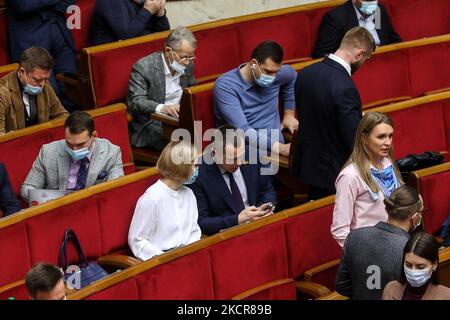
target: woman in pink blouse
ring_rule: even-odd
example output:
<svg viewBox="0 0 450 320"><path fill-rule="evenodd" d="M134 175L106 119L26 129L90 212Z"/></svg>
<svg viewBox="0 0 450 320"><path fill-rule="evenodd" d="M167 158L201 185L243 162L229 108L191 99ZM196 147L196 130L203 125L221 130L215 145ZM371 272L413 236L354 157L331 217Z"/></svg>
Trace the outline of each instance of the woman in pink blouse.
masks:
<svg viewBox="0 0 450 320"><path fill-rule="evenodd" d="M357 130L353 152L336 180L336 197L331 230L333 236L342 247L348 234L353 229L368 226L372 226L379 222L387 220L387 215L383 201L395 189L403 184L400 173L393 159L392 139L394 128L392 120L388 115L377 112L368 112L362 119Z"/></svg>

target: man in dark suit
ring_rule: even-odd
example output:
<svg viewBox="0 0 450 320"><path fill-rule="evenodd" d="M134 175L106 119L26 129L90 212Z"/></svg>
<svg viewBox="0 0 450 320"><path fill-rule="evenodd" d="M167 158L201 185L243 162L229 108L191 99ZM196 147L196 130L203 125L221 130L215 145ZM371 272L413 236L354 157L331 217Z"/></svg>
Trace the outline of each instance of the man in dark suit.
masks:
<svg viewBox="0 0 450 320"><path fill-rule="evenodd" d="M370 31L374 39L377 46L400 42L402 41L392 26L388 13L385 7L376 0L370 0L366 1L358 0L350 0L343 4L328 12L323 18L319 31L314 50L312 54L312 58L320 58L334 52L338 49L340 43L346 32L352 28L358 26L364 27Z"/></svg>
<svg viewBox="0 0 450 320"><path fill-rule="evenodd" d="M200 166L197 180L191 187L196 197L199 215L198 223L203 233L209 235L216 233L224 229L248 222L258 220L273 213L274 206L269 206L269 202L274 205L277 198L270 176L261 176L260 166L256 164L247 164L241 165L245 152L244 138L239 130L232 126L225 125L216 130L214 143L206 149L203 162ZM233 134L236 138L231 138Z"/></svg>
<svg viewBox="0 0 450 320"><path fill-rule="evenodd" d="M2 216L2 211L4 217L15 213L23 209L15 194L9 180L8 174L5 167L3 163L0 163L0 219Z"/></svg>
<svg viewBox="0 0 450 320"><path fill-rule="evenodd" d="M63 82L57 82L54 75L60 73L69 73L73 72L77 69L76 52L74 41L71 31L67 26L65 15L68 7L76 4L74 0L23 0L19 1L13 0L6 0L7 10L8 33L10 57L11 61L18 61L25 50L33 46L43 47L49 51L55 60L54 73L50 79L50 82L55 92L65 107L68 111L72 111L77 107L64 95L64 86Z"/></svg>
<svg viewBox="0 0 450 320"><path fill-rule="evenodd" d="M323 60L301 70L297 78L295 89L296 101L300 123L294 156L293 171L295 176L301 181L310 185L310 199L314 200L335 193L335 179L352 151L356 130L362 115L362 109L360 96L351 76L371 55L375 48L375 44L372 36L365 28L355 27L346 34L338 50Z"/></svg>

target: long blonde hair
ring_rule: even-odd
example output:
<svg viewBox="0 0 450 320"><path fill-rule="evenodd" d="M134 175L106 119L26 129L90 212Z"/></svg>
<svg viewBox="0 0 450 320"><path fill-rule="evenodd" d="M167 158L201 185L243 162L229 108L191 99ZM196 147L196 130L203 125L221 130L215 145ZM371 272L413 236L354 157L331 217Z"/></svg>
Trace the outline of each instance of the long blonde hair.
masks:
<svg viewBox="0 0 450 320"><path fill-rule="evenodd" d="M368 137L376 126L383 123L388 125L394 128L392 119L386 114L378 112L367 112L360 122L357 129L353 151L350 157L344 166L345 167L348 165L353 163L357 170L360 176L368 187L370 188L372 192L378 192L380 189L378 185L374 180L370 172L370 158L364 143L364 137ZM394 172L400 184L404 184L399 170L394 160L393 152L393 148L391 145L388 155L388 157L393 166Z"/></svg>

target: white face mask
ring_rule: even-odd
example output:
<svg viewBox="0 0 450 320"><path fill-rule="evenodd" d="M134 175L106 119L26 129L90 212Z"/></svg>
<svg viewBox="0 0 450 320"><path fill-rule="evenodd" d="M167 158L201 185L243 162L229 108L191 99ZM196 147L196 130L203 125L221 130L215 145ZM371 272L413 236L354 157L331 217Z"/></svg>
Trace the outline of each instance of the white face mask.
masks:
<svg viewBox="0 0 450 320"><path fill-rule="evenodd" d="M413 287L420 287L430 280L432 273L433 272L431 267L427 269L419 270L414 270L410 269L405 266L404 267L404 272L407 280L409 284Z"/></svg>

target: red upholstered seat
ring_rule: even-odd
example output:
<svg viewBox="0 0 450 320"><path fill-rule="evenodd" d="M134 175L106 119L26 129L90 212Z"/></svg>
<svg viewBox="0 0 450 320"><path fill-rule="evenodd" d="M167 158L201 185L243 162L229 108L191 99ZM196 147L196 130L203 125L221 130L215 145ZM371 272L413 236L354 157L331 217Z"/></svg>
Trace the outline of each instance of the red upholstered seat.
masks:
<svg viewBox="0 0 450 320"><path fill-rule="evenodd" d="M144 179L101 193L96 196L98 206L100 227L102 242L102 251L101 255L107 255L125 249L128 251L128 233L135 207L138 200L145 192L148 187L157 181L158 176L153 176L147 179Z"/></svg>
<svg viewBox="0 0 450 320"><path fill-rule="evenodd" d="M444 119L446 141L446 150L450 152L450 100L445 100L447 101L443 101Z"/></svg>
<svg viewBox="0 0 450 320"><path fill-rule="evenodd" d="M332 221L333 203L324 207L294 216L284 221L289 262L289 277L296 279L307 270L332 260L340 258L341 252L341 248L333 238L331 234L330 228ZM335 274L332 269L318 279L323 279L322 284L333 290L335 286L334 282Z"/></svg>
<svg viewBox="0 0 450 320"><path fill-rule="evenodd" d="M135 278L130 278L130 279L120 282L117 284L106 289L96 293L87 298L87 300L139 300L139 297L137 285Z"/></svg>
<svg viewBox="0 0 450 320"><path fill-rule="evenodd" d="M450 87L450 81L449 77L450 71L450 42L442 43L409 49L409 69L411 88L411 96L417 96L421 95L425 92L438 89ZM391 84L392 80L387 82Z"/></svg>
<svg viewBox="0 0 450 320"><path fill-rule="evenodd" d="M238 66L241 61L239 57L239 44L236 25L226 26L202 31L194 32L197 40L197 48L195 52L196 60L194 61L195 65L195 77L199 78L222 73L226 70L229 70Z"/></svg>
<svg viewBox="0 0 450 320"><path fill-rule="evenodd" d="M81 14L80 18L81 20L81 29L75 29L71 30L74 38L75 46L78 53L84 48L89 47L89 41L90 35L89 31L92 15L96 4L96 0L77 0L76 5L80 8Z"/></svg>
<svg viewBox="0 0 450 320"><path fill-rule="evenodd" d="M395 125L394 140L394 154L397 159L402 158L411 153L422 153L426 151L443 151L448 150L446 144L446 130L444 120L444 113L442 101L438 101L426 104L410 108L404 109L389 113Z"/></svg>
<svg viewBox="0 0 450 320"><path fill-rule="evenodd" d="M140 299L145 300L210 300L216 298L213 289L213 281L211 271L211 266L210 255L207 248L190 254L151 269L140 274L136 277L138 285Z"/></svg>
<svg viewBox="0 0 450 320"><path fill-rule="evenodd" d="M7 24L5 11L0 10L0 66L5 65L9 63L9 56L7 38ZM2 76L1 74L0 77Z"/></svg>
<svg viewBox="0 0 450 320"><path fill-rule="evenodd" d="M1 264L0 273L0 287L17 281L23 279L28 271L31 267L30 258L30 249L28 243L28 232L25 223L21 222L7 227L0 230L0 266Z"/></svg>
<svg viewBox="0 0 450 320"><path fill-rule="evenodd" d="M211 256L211 265L213 276L215 299L230 299L240 293L266 283L276 280L288 277L288 272L287 257L284 228L282 223L276 223L264 227L227 240L211 246L209 249Z"/></svg>
<svg viewBox="0 0 450 320"><path fill-rule="evenodd" d="M406 41L450 33L450 19L446 18L446 13L450 12L450 1L446 0L411 0L407 1L389 0L383 0L382 3L386 6L395 29L404 41Z"/></svg>
<svg viewBox="0 0 450 320"><path fill-rule="evenodd" d="M3 300L9 300L10 298L14 298L14 300L30 300L27 289L24 283L23 283L10 289L2 292L0 292L0 301Z"/></svg>
<svg viewBox="0 0 450 320"><path fill-rule="evenodd" d="M353 78L361 96L362 103L364 104L376 101L402 96L409 96L410 91L408 65L408 58L406 49L397 51L374 55L364 63L360 70L356 72Z"/></svg>
<svg viewBox="0 0 450 320"><path fill-rule="evenodd" d="M90 197L55 209L27 220L27 227L29 240L32 265L41 262L58 263L58 258L59 248L63 238L65 230L69 228L73 229L78 237L88 260L93 260L102 255L102 245L97 204L94 197ZM75 250L69 250L70 262L76 262L77 256ZM116 216L122 213L116 212Z"/></svg>
<svg viewBox="0 0 450 320"><path fill-rule="evenodd" d="M97 106L104 106L118 102L122 102L125 100L128 87L128 81L132 67L140 58L144 57L153 52L163 49L164 38L159 40L145 43L133 46L120 48L96 53L91 55L92 79L92 85L97 102Z"/></svg>
<svg viewBox="0 0 450 320"><path fill-rule="evenodd" d="M310 37L308 18L305 11L264 18L243 22L237 24L240 56L240 62L249 61L251 53L257 44L269 39L277 42L284 48L284 59L287 60L296 58L307 57L311 55L312 39Z"/></svg>
<svg viewBox="0 0 450 320"><path fill-rule="evenodd" d="M1 160L5 165L8 172L11 183L16 194L19 194L20 188L31 168L34 161L38 155L42 145L51 142L51 132L48 129L37 132L36 132L31 135L21 137L18 139L8 141L0 144L0 148ZM20 155L20 161L18 161L17 155Z"/></svg>
<svg viewBox="0 0 450 320"><path fill-rule="evenodd" d="M445 171L443 172L431 175L420 178L420 192L424 202L424 207L428 209L428 211L424 216L426 231L431 234L438 232L443 223L450 213L450 171Z"/></svg>

